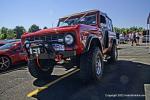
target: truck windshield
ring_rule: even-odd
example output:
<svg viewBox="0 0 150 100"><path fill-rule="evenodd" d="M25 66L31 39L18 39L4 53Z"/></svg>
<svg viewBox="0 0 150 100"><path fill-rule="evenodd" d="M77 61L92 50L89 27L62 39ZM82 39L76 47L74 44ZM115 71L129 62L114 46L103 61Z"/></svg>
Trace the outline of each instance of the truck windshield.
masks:
<svg viewBox="0 0 150 100"><path fill-rule="evenodd" d="M78 17L80 18L71 18L67 20L63 19L65 20L59 20L58 25L59 26L67 26L80 24L93 25L97 24L96 23L96 15L89 15L91 16L86 16L82 18Z"/></svg>

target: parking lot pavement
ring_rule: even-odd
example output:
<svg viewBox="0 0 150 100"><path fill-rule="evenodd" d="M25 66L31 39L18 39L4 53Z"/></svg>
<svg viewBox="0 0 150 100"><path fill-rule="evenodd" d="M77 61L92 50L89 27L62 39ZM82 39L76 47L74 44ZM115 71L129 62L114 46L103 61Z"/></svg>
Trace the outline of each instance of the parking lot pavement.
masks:
<svg viewBox="0 0 150 100"><path fill-rule="evenodd" d="M92 82L87 84L83 84L79 78L79 71L75 71L77 72L71 74L66 77L62 76L66 73L68 73L65 69L58 66L54 71L52 77L48 80L38 80L33 78L29 73L26 67L23 67L17 70L8 71L8 72L0 74L0 100L121 100L145 100L144 94L145 95L146 93L147 97L148 97L148 91L149 91L148 85L145 85L145 89L143 84L150 84L150 77L149 79L150 73L150 54L148 54L148 48L147 48L143 46L135 47L131 47L130 45L124 44L126 45L120 45L119 48L119 59L117 63L115 64L105 64L104 74L102 79L100 82L96 83ZM41 91L37 92L37 94L32 97L27 97L28 94L33 93L33 91L43 87L46 87L44 86L48 86ZM61 80L54 82L56 80L60 79L61 77ZM145 98L148 100L150 100L150 98ZM50 83L55 83L53 84Z"/></svg>
<svg viewBox="0 0 150 100"><path fill-rule="evenodd" d="M119 47L119 59L122 60L120 59L127 60L137 62L145 63L146 64L150 64L150 60L149 57L150 59L149 49L146 45L142 44L141 45L143 46L130 46L129 44L125 44L123 45L119 45L118 49Z"/></svg>

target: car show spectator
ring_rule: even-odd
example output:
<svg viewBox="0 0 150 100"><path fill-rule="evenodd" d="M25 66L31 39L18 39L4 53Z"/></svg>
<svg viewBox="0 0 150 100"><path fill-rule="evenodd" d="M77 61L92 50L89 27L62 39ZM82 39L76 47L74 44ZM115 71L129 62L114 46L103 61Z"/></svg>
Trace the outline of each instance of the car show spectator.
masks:
<svg viewBox="0 0 150 100"><path fill-rule="evenodd" d="M131 46L133 46L135 42L135 45L137 43L136 40L136 35L134 31L132 34L131 32L131 37L130 37L132 45L131 43Z"/></svg>
<svg viewBox="0 0 150 100"><path fill-rule="evenodd" d="M132 33L127 34L129 35L129 42L133 41L132 40Z"/></svg>
<svg viewBox="0 0 150 100"><path fill-rule="evenodd" d="M143 33L141 31L139 34L139 44L143 43L142 42L143 37Z"/></svg>
<svg viewBox="0 0 150 100"><path fill-rule="evenodd" d="M136 43L137 47L139 44L139 38L140 40L139 32L137 32L135 33Z"/></svg>

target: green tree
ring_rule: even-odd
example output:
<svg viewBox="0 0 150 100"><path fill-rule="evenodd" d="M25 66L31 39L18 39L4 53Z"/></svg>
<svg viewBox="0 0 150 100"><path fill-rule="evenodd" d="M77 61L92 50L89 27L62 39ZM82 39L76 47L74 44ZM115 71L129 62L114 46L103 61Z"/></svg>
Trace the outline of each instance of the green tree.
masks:
<svg viewBox="0 0 150 100"><path fill-rule="evenodd" d="M46 26L42 29L48 29Z"/></svg>
<svg viewBox="0 0 150 100"><path fill-rule="evenodd" d="M4 34L0 34L0 39L6 39L7 38L7 34L5 32Z"/></svg>
<svg viewBox="0 0 150 100"><path fill-rule="evenodd" d="M1 30L1 34L7 34L8 30L8 28L4 27L2 27Z"/></svg>
<svg viewBox="0 0 150 100"><path fill-rule="evenodd" d="M2 39L6 39L7 38L7 34L5 33L4 32L3 37Z"/></svg>
<svg viewBox="0 0 150 100"><path fill-rule="evenodd" d="M7 38L9 39L16 38L16 35L13 29L8 29Z"/></svg>
<svg viewBox="0 0 150 100"><path fill-rule="evenodd" d="M135 26L131 27L130 26L130 30L131 32L135 32L139 29Z"/></svg>
<svg viewBox="0 0 150 100"><path fill-rule="evenodd" d="M115 32L122 34L128 34L130 32L143 32L145 29L143 27L139 27L133 26L134 27L126 28L122 28L114 27Z"/></svg>
<svg viewBox="0 0 150 100"><path fill-rule="evenodd" d="M1 32L0 39L6 39L7 38L8 28L4 27L2 27L1 30L0 34Z"/></svg>
<svg viewBox="0 0 150 100"><path fill-rule="evenodd" d="M16 34L16 38L19 39L20 39L22 34L27 31L25 29L23 26L16 26L14 30L15 34Z"/></svg>
<svg viewBox="0 0 150 100"><path fill-rule="evenodd" d="M116 33L120 33L120 28L116 27L113 28Z"/></svg>
<svg viewBox="0 0 150 100"><path fill-rule="evenodd" d="M139 32L143 32L145 29L143 27L139 27L138 30Z"/></svg>
<svg viewBox="0 0 150 100"><path fill-rule="evenodd" d="M29 28L29 32L35 32L41 29L38 28L40 27L34 24L30 26L32 27Z"/></svg>

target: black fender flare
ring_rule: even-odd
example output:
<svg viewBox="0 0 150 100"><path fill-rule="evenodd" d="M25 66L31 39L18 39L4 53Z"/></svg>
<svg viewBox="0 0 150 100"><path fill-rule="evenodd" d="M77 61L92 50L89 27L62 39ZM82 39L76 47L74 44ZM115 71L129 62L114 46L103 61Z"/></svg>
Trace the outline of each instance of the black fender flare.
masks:
<svg viewBox="0 0 150 100"><path fill-rule="evenodd" d="M102 52L102 45L100 40L99 37L93 34L92 34L88 36L85 46L85 50L83 51L88 52L93 45L92 46L93 42L97 43L94 45L97 45L100 49Z"/></svg>

